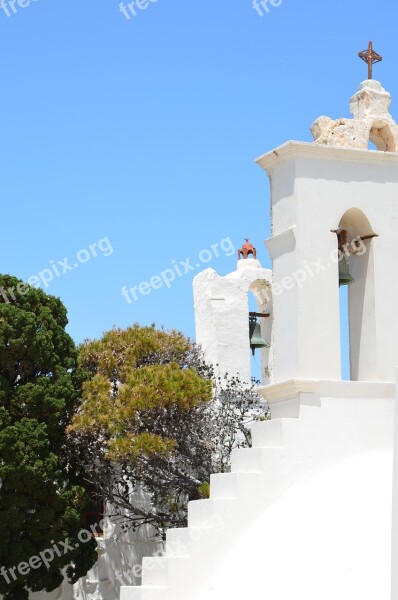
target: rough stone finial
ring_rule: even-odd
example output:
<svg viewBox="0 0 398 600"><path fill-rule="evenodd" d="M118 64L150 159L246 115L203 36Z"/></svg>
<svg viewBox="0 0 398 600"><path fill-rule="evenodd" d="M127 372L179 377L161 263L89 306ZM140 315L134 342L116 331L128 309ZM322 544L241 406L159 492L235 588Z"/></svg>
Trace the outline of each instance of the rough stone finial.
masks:
<svg viewBox="0 0 398 600"><path fill-rule="evenodd" d="M316 144L326 145L354 149L368 149L369 140L376 145L378 150L388 152L398 152L398 126L389 112L391 101L391 96L382 86L380 82L373 80L366 80L360 84L359 91L350 99L350 110L354 118L350 119L344 118L333 120L325 116L320 117L313 123L311 130Z"/></svg>

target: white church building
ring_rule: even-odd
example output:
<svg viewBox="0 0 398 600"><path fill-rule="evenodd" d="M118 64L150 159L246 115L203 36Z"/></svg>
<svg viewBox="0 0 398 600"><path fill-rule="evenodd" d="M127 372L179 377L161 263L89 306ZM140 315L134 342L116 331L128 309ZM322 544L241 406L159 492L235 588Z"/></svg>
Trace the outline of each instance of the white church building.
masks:
<svg viewBox="0 0 398 600"><path fill-rule="evenodd" d="M393 475L396 369L398 365L398 127L389 113L390 97L378 81L367 79L350 101L352 119L319 118L312 127L315 143L288 142L256 159L271 181L272 237L265 242L272 260L272 272L262 268L254 255L239 258L237 271L223 278L210 268L196 276L194 284L197 342L203 345L207 358L222 371L239 373L243 380L250 380L248 295L253 292L258 302L258 320L265 345L259 351L263 381L259 391L271 406L272 419L253 425L253 448L234 450L231 473L212 475L210 499L190 502L188 528L168 530L164 557L144 558L142 587L122 586L120 600L367 600L398 600L398 460L394 486ZM339 283L349 283L349 342L351 381L342 380ZM378 150L368 149L371 141Z"/></svg>

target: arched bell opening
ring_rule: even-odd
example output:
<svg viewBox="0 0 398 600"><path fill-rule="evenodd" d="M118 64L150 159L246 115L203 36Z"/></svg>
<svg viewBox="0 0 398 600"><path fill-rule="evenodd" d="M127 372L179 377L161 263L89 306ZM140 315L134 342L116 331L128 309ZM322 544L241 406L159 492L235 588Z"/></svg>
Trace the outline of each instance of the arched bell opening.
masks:
<svg viewBox="0 0 398 600"><path fill-rule="evenodd" d="M365 214L359 208L352 208L344 213L336 230L339 262L341 349L343 379L358 380L371 380L375 371L376 364L375 351L375 307L373 253L373 241L377 236Z"/></svg>
<svg viewBox="0 0 398 600"><path fill-rule="evenodd" d="M251 353L251 371L252 381L259 381L264 385L269 384L271 377L271 356L272 334L272 304L271 287L268 281L262 280L256 280L250 286L248 294L248 307L249 329L248 351Z"/></svg>
<svg viewBox="0 0 398 600"><path fill-rule="evenodd" d="M341 356L341 371L343 380L351 380L351 369L350 348L349 325L349 312L348 289L347 284L339 287L340 326Z"/></svg>

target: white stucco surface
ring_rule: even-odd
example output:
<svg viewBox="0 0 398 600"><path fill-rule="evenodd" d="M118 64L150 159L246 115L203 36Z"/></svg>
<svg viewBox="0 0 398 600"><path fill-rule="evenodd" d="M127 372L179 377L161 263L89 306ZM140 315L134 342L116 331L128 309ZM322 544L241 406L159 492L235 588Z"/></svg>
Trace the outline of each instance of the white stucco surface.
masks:
<svg viewBox="0 0 398 600"><path fill-rule="evenodd" d="M380 396L357 396L363 390L354 383L322 382L317 392L300 394L298 419L286 417L256 424L253 433L253 448L234 451L231 473L212 476L211 499L189 503L189 529L172 531L168 537L165 557L156 561L144 575L144 588L122 588L121 600L214 600L239 600L243 598L282 600L288 598L360 600L390 600L391 554L391 513L394 407L393 386L378 385ZM176 557L176 539L181 543ZM277 399L270 407L276 409Z"/></svg>
<svg viewBox="0 0 398 600"><path fill-rule="evenodd" d="M313 127L316 144L289 142L256 160L271 179L272 237L265 242L273 262L272 274L253 259L240 259L237 270L223 278L210 268L197 275L194 281L196 333L208 361L218 366L219 373L239 374L244 381L250 382L248 293L256 293L259 312L270 312L270 319L262 321L262 335L271 347L261 352L265 385L258 390L270 404L273 419L253 425L253 447L233 451L231 472L211 476L211 499L190 502L188 528L168 531L164 557L143 559L142 587L131 581L120 590L120 600L295 600L398 600L398 399L395 382L398 359L398 279L395 275L398 262L398 178L397 127L389 113L390 97L378 82L366 81L349 104L355 119L334 121L322 116ZM135 541L103 559L74 592L78 600L113 600L118 590L115 580L116 569L126 574L143 553ZM336 230L347 230L348 240L359 239L361 251L348 255L349 267L355 281L349 288L350 359L352 381L341 381L340 302ZM369 138L385 151L368 151ZM66 592L50 600L71 600Z"/></svg>
<svg viewBox="0 0 398 600"><path fill-rule="evenodd" d="M269 325L271 377L259 391L271 405L272 419L253 426L253 448L234 450L231 473L212 475L210 499L190 503L188 528L168 531L165 557L144 561L143 587L122 587L120 600L251 600L304 598L308 600L398 600L398 425L395 374L398 363L398 280L395 275L398 260L398 178L397 127L389 113L390 97L378 82L366 81L349 104L355 119L334 121L322 116L313 127L316 144L289 142L256 160L270 178L272 235L266 244L273 262ZM197 335L209 360L248 374L247 343L247 289L255 278L248 263L224 279L209 269L196 277L194 285ZM344 230L353 250L346 255L354 282L349 287L349 310L351 381L341 381L341 355L338 244L336 232ZM367 150L370 138L384 152ZM271 277L266 274L268 298ZM394 502L393 497L394 453L395 457ZM247 268L246 280L239 271Z"/></svg>
<svg viewBox="0 0 398 600"><path fill-rule="evenodd" d="M295 142L289 142L278 149L259 158L257 163L265 169L271 180L272 200L272 236L267 245L273 262L274 354L274 381L297 378L341 379L340 309L336 234L330 231L342 225L347 227L350 238L376 233L377 237L363 242L367 252L349 258L351 271L356 281L349 288L352 379L393 382L398 358L398 279L393 275L398 261L398 237L395 232L398 225L398 154L361 150L353 150Z"/></svg>
<svg viewBox="0 0 398 600"><path fill-rule="evenodd" d="M393 484L393 505L392 528L392 589L391 600L398 600L398 371L397 369L396 380L395 415L394 442L394 461Z"/></svg>
<svg viewBox="0 0 398 600"><path fill-rule="evenodd" d="M244 383L250 383L251 373L249 339L249 307L248 294L252 293L256 296L258 313L272 313L271 279L271 271L263 268L258 260L249 258L239 260L235 271L223 277L218 275L213 269L207 269L195 277L193 284L196 331L196 342L202 346L208 362L216 366L219 374L239 375ZM267 344L271 344L272 326L272 316L268 319L259 319L263 339ZM262 365L263 381L269 380L269 371L264 371L270 365L270 355L269 348L258 351Z"/></svg>

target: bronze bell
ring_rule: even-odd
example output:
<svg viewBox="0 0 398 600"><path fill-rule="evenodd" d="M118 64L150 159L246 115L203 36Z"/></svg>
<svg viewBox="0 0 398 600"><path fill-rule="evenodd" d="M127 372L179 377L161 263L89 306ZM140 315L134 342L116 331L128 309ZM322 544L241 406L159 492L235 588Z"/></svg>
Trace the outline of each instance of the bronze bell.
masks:
<svg viewBox="0 0 398 600"><path fill-rule="evenodd" d="M254 356L256 349L264 348L268 346L262 337L260 324L257 321L255 317L249 317L249 325L250 347Z"/></svg>
<svg viewBox="0 0 398 600"><path fill-rule="evenodd" d="M339 285L340 287L344 285L349 285L355 281L354 278L350 275L349 271L349 267L347 259L344 255L342 255L339 262Z"/></svg>

